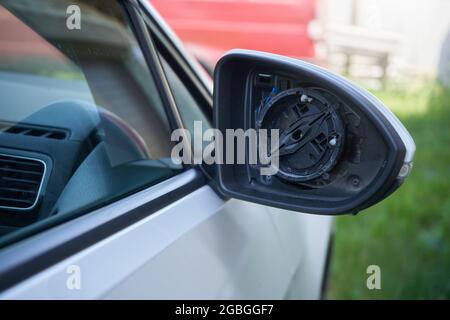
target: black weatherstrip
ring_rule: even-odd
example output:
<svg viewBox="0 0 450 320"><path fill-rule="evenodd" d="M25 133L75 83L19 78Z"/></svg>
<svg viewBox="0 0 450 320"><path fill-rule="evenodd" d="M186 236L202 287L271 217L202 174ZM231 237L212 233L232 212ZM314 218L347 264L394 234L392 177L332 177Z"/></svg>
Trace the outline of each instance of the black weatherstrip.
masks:
<svg viewBox="0 0 450 320"><path fill-rule="evenodd" d="M205 185L206 181L202 173L196 169L191 169L163 182L80 217L4 249L0 253L0 291L3 291L14 285L68 257L102 240L163 208L188 194Z"/></svg>

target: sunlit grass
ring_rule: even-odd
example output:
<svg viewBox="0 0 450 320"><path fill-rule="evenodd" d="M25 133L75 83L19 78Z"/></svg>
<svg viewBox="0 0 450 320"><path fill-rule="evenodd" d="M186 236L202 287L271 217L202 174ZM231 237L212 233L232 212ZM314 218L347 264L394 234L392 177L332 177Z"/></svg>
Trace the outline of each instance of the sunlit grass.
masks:
<svg viewBox="0 0 450 320"><path fill-rule="evenodd" d="M356 216L345 216L337 218L335 249L332 264L328 298L450 298L450 91L434 84L426 84L420 90L389 89L373 92L398 115L412 135L417 146L413 172L403 186L386 200ZM382 290L368 290L366 286L366 267L372 264L380 265L382 274Z"/></svg>
<svg viewBox="0 0 450 320"><path fill-rule="evenodd" d="M434 82L428 84L424 84L422 88L418 89L398 88L388 88L384 90L375 90L371 92L378 97L381 101L400 117L412 115L424 115L432 106L428 103L433 93L436 89Z"/></svg>

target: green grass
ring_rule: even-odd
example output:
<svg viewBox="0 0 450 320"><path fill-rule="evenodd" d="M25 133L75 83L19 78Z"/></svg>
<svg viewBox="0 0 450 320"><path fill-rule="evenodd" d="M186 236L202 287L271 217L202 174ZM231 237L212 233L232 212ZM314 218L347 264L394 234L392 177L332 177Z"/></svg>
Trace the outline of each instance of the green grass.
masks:
<svg viewBox="0 0 450 320"><path fill-rule="evenodd" d="M450 92L435 84L426 84L419 90L410 91L394 88L373 92L397 114L414 138L417 148L412 173L403 186L387 199L355 216L344 216L336 218L336 236L327 298L334 299L411 299L450 298ZM381 290L369 290L366 286L366 267L373 264L381 267Z"/></svg>

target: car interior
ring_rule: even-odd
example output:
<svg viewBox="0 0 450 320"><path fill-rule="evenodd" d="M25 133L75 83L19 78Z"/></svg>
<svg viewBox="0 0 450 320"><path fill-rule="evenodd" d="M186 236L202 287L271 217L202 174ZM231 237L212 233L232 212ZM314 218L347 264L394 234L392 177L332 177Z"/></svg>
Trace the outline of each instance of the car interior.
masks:
<svg viewBox="0 0 450 320"><path fill-rule="evenodd" d="M9 26L14 30L13 34L0 33L0 41L8 41L8 35L21 44L11 53L0 53L0 93L2 106L0 110L0 235L5 235L49 218L62 217L93 209L172 176L183 168L170 162L170 126L157 89L145 63L142 53L129 27L124 10L117 4L101 1L79 1L83 11L81 30L69 30L65 28L55 28L55 24L65 24L64 10L56 11L57 7L65 8L70 1L48 1L36 6L25 0L0 2L1 15L6 15ZM27 47L39 47L39 51Z"/></svg>

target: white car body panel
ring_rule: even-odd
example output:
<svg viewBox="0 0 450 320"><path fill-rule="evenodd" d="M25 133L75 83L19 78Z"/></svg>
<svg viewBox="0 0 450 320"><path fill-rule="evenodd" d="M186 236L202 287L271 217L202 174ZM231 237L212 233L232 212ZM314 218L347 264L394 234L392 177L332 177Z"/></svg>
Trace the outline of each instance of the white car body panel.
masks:
<svg viewBox="0 0 450 320"><path fill-rule="evenodd" d="M37 274L0 294L0 299L224 299L246 299L319 298L332 220L330 217L301 214L236 200L222 201L209 186L204 186L153 214ZM68 288L67 281L73 275L67 272L74 264L80 269L80 289ZM128 201L145 201L145 192L142 199L130 197L116 202L115 206L126 206ZM158 186L151 187L157 190Z"/></svg>

